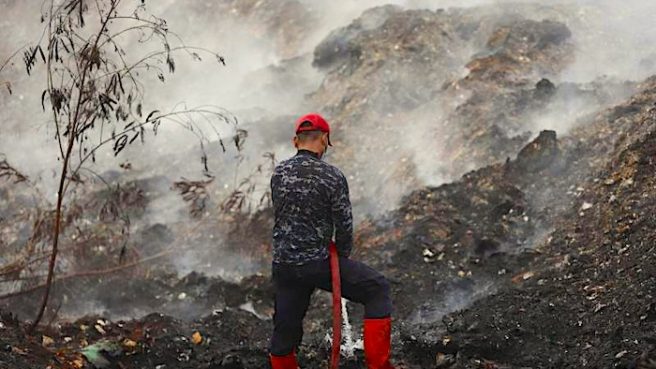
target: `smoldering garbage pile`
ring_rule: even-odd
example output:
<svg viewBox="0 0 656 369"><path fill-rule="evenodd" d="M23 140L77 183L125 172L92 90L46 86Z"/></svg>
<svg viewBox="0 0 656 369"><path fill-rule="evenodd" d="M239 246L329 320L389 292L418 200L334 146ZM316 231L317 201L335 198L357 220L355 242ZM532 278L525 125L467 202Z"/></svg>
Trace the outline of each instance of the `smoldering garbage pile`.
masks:
<svg viewBox="0 0 656 369"><path fill-rule="evenodd" d="M345 28L333 31L314 51L314 65L326 74L322 84L309 98L313 105L328 112L340 128L335 159L350 174L356 200L363 203L365 193L385 197L390 184L416 188L391 211L363 220L357 228L355 258L365 261L389 276L395 300L394 357L405 368L656 368L656 336L655 203L656 193L656 77L639 82L601 80L586 84L552 82L573 59L572 33L562 12L542 8L544 20L525 18L521 4L511 13L476 9L443 11L407 10L391 6L371 9ZM272 288L265 274L231 281L195 273L180 278L168 268L143 265L113 274L72 276L55 284L55 304L83 306L86 299L103 307L96 315L61 323L55 322L27 337L25 320L36 307L38 294L23 294L4 300L0 324L0 368L266 368L266 351L272 312ZM251 216L222 217L223 230L206 221L184 237L210 239L214 231L265 271L271 213L265 210ZM302 368L325 367L328 356L329 295L318 292L305 321L305 340L299 354ZM80 211L78 216L91 226L82 233L68 232L64 239L74 243L82 234L108 246L95 256L110 269L145 256L122 252L121 223L93 222L101 215ZM528 124L568 100L588 107L565 135ZM147 202L150 179L113 192L92 191L84 196L90 209L102 198L118 198L137 218ZM13 207L2 210L3 235L13 234L16 223L35 221L16 209L30 201L18 180L4 182L1 190ZM139 251L155 256L179 242L170 226L157 225L141 231L134 238L154 249ZM428 138L420 143L434 154L416 160L403 142L403 132L420 120L417 129ZM366 167L387 176L379 189L365 191ZM343 368L364 368L361 350L353 358L344 358ZM431 175L455 180L439 186L422 186ZM430 146L434 135L449 135L446 146ZM360 307L349 304L353 325L359 326ZM375 128L390 132L384 138L366 134ZM21 235L3 238L3 247ZM467 67L467 73L457 73L453 66ZM108 256L122 254L121 262ZM459 177L461 169L474 169ZM381 146L385 155L374 155Z"/></svg>

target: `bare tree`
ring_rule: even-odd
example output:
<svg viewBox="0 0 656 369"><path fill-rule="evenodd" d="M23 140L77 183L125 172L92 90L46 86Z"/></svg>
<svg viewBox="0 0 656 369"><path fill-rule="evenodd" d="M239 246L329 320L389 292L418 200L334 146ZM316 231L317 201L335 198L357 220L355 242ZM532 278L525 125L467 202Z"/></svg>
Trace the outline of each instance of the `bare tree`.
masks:
<svg viewBox="0 0 656 369"><path fill-rule="evenodd" d="M146 114L143 107L145 88L138 75L153 73L164 83L166 73L174 73L176 66L174 55L178 51L195 60L201 60L201 55L215 58L220 65L226 65L223 57L206 49L188 46L174 33L169 30L166 21L147 13L144 0L131 7L133 3L120 0L50 0L44 4L41 19L45 26L42 38L38 43L24 50L23 59L28 75L34 75L43 67L46 85L41 95L42 109L51 113L61 167L50 239L52 243L42 303L31 329L39 324L46 308L55 274L65 199L70 184L79 182L80 171L88 161L96 162L97 151L108 145L117 156L128 146L143 141L149 133L156 135L159 126L165 122L180 125L198 138L202 151L201 161L204 172L208 172L205 145L210 141L209 134L215 135L225 150L218 128L220 124L237 125L236 119L220 108L207 105L191 109L183 108L170 111L152 110ZM155 49L140 56L128 55L128 47L136 41L141 45L140 50Z"/></svg>

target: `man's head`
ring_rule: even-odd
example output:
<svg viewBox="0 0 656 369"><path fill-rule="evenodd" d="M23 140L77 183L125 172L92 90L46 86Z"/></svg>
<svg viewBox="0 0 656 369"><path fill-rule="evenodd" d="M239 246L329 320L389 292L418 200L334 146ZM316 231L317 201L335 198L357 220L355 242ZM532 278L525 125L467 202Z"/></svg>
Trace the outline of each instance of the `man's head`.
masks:
<svg viewBox="0 0 656 369"><path fill-rule="evenodd" d="M332 146L330 140L330 127L326 120L318 114L312 113L304 116L298 119L295 126L295 131L296 135L293 139L294 146L300 150L306 150L314 152L322 156L327 150L328 146Z"/></svg>

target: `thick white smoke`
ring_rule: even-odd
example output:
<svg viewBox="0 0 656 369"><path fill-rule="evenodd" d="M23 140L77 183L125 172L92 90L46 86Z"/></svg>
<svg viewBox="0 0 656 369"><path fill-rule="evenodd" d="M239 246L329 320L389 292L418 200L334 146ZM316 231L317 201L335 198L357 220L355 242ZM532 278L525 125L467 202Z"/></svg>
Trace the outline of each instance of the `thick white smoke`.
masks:
<svg viewBox="0 0 656 369"><path fill-rule="evenodd" d="M218 105L233 113L249 133L244 151L240 154L231 149L224 155L217 145L208 145L210 170L217 176L214 189L218 195L235 188L242 178L264 162L262 155L271 151L279 160L294 153L290 143L292 119L312 108L306 96L317 90L323 79L323 73L312 67L312 53L316 45L336 28L348 25L366 9L390 3L409 8L485 7L490 13L515 11L512 4L543 5L550 12L530 14L537 21L549 16L566 23L572 32L576 58L554 82L558 84L569 82L588 83L603 77L618 80L639 80L656 72L656 53L648 46L656 43L656 29L653 25L656 3L648 1L581 0L557 3L550 1L428 0L342 0L336 1L300 0L304 17L284 19L278 33L256 28L258 17L268 15L254 11L256 17L240 17L233 14L207 14L219 4L211 0L181 1L146 1L149 9L167 20L171 30L177 32L189 44L216 50L226 58L227 67L218 66L213 59L198 63L183 55L178 56L176 73L167 77L165 85L152 76L144 75L149 105L169 107L182 103L192 106L207 104ZM0 151L8 160L38 183L50 201L54 201L53 185L59 168L53 131L48 123L49 115L41 111L39 96L45 81L41 75L26 78L19 58L0 74L0 82L9 81L13 88L13 96L1 91ZM169 184L182 177L199 178L202 168L196 138L173 126L162 128L159 136L142 147L132 148L115 160L109 151L100 157L93 169L99 172L116 171L121 162L130 162L134 170L122 173L125 179L164 176ZM426 155L432 145L442 144L423 132L431 129L435 121L444 115L444 103L437 107L426 106L417 115L416 129L399 137L399 147L407 154L394 158L393 152L383 154L388 162L412 160L421 181L413 186L434 185L449 179L435 174L434 168L444 163L435 163L433 157ZM39 39L41 0L2 0L1 4L4 15L0 21L0 63L15 50ZM531 131L552 128L565 133L585 114L593 113L600 106L590 106L587 100L565 99L556 101L525 126ZM176 193L163 186L160 191L168 194L157 199L147 213L146 223L176 223L187 220L184 203ZM373 187L390 179L379 169L365 172L364 181ZM404 186L393 187L392 201L375 212L385 211L396 204L396 200L412 188ZM181 271L192 270L199 259L188 255L182 259ZM266 188L269 179L265 175L257 179L260 193ZM228 141L234 132L227 126L220 132ZM476 52L469 46L463 44L463 53ZM466 74L463 64L453 73ZM140 53L139 44L134 43L133 53ZM362 217L367 207L363 207L357 216ZM295 40L285 45L285 37ZM386 134L404 132L391 129Z"/></svg>

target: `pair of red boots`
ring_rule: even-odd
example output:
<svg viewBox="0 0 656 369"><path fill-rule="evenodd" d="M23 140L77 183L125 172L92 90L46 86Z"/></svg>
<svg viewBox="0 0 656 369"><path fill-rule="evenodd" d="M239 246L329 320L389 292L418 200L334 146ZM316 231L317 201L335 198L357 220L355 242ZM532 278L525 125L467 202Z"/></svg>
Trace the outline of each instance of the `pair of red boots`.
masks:
<svg viewBox="0 0 656 369"><path fill-rule="evenodd" d="M391 324L391 318L384 318L380 319L364 319L364 350L368 369L394 369L389 360L391 348L390 346ZM278 356L270 355L271 369L299 369L294 352L284 356Z"/></svg>

